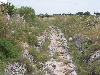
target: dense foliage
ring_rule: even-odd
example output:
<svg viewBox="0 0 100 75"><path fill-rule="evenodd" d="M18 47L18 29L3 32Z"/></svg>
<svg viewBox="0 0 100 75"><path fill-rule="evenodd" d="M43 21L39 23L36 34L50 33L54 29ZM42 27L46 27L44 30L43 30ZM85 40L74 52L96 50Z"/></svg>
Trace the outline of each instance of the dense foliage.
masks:
<svg viewBox="0 0 100 75"><path fill-rule="evenodd" d="M22 16L24 16L25 21L31 23L32 23L33 20L34 22L36 15L35 17L35 12L33 8L29 7L25 6L27 7L22 6L22 7L18 9L19 14Z"/></svg>
<svg viewBox="0 0 100 75"><path fill-rule="evenodd" d="M27 37L28 41L27 41L29 45L38 45L38 41L37 37L33 35L33 36L30 35Z"/></svg>
<svg viewBox="0 0 100 75"><path fill-rule="evenodd" d="M5 60L9 58L18 58L20 53L21 53L19 52L20 50L16 49L16 46L14 45L10 42L5 39L0 39L0 60ZM17 47L18 47L18 46Z"/></svg>
<svg viewBox="0 0 100 75"><path fill-rule="evenodd" d="M4 6L4 7L7 11L7 13L11 16L14 14L15 10L15 6L13 4L11 5L12 4L8 2L7 4L3 4L0 6ZM5 10L4 9L4 11L5 11Z"/></svg>

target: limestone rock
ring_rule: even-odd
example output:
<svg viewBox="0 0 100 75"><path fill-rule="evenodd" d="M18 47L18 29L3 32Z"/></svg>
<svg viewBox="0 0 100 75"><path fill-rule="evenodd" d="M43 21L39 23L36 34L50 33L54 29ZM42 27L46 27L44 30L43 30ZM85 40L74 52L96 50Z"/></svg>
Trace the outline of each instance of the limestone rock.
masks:
<svg viewBox="0 0 100 75"><path fill-rule="evenodd" d="M95 51L93 55L91 55L90 59L88 61L88 65L92 65L90 64L94 62L94 58L99 58L96 60L100 60L100 51Z"/></svg>
<svg viewBox="0 0 100 75"><path fill-rule="evenodd" d="M9 64L8 66L9 67L5 69L5 73L8 75L19 75L21 71L21 74L26 75L27 71L25 67L26 66L21 63L15 62L13 64Z"/></svg>

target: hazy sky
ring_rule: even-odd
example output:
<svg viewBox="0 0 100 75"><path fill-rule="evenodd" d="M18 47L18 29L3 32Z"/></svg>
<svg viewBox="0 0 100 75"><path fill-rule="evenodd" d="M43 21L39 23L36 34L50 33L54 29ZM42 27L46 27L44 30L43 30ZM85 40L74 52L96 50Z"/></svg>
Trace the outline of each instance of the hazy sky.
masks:
<svg viewBox="0 0 100 75"><path fill-rule="evenodd" d="M0 0L0 2L7 3L7 0Z"/></svg>
<svg viewBox="0 0 100 75"><path fill-rule="evenodd" d="M95 12L100 12L100 0L8 0L8 2L10 2L14 5L19 8L19 7L24 6L28 6L32 7L35 11L36 14L41 14L39 13L46 14L44 13L53 14L60 14L61 12L61 14L65 13L69 13L67 12L74 14L78 12L84 12L88 11L92 14L93 14L95 10Z"/></svg>

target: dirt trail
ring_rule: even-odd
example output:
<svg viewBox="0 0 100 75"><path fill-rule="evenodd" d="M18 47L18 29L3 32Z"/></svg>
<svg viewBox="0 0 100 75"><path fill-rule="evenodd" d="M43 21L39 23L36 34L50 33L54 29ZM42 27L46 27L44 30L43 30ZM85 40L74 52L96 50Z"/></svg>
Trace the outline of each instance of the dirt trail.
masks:
<svg viewBox="0 0 100 75"><path fill-rule="evenodd" d="M56 59L51 58L50 60L46 62L43 68L43 70L47 73L44 75L65 75L67 71L68 72L69 72L70 75L77 75L77 74L74 69L75 66L72 64L72 60L69 54L68 55L68 50L67 41L64 37L64 34L60 32L62 31L58 30L59 33L56 32L58 31L56 31L54 26L51 26L53 27L49 27L51 28L50 35L51 45L50 43L49 48L48 55L51 56L55 56L55 52L58 53L58 57L56 58L60 58L58 60ZM48 73L47 69L48 67L51 72L49 73ZM71 61L67 63L67 64L63 62L66 61L68 61L66 60Z"/></svg>

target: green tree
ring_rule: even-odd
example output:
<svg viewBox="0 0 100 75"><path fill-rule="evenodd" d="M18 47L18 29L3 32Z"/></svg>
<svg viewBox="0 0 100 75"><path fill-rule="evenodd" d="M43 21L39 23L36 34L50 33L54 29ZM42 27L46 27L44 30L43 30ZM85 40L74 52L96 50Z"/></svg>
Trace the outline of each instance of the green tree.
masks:
<svg viewBox="0 0 100 75"><path fill-rule="evenodd" d="M64 15L65 15L65 13L61 14Z"/></svg>
<svg viewBox="0 0 100 75"><path fill-rule="evenodd" d="M27 7L21 6L22 7L18 9L18 13L22 16L24 16L24 19L27 20L25 21L30 23L35 20L35 12L33 8L29 7L25 6Z"/></svg>
<svg viewBox="0 0 100 75"><path fill-rule="evenodd" d="M7 4L3 4L3 5L5 8L6 10L7 8L7 12L11 17L12 13L13 15L15 11L15 6L13 4L11 5L12 4L8 2Z"/></svg>
<svg viewBox="0 0 100 75"><path fill-rule="evenodd" d="M78 15L83 15L83 12L77 12L79 13L75 13Z"/></svg>
<svg viewBox="0 0 100 75"><path fill-rule="evenodd" d="M45 15L40 13L39 16L39 17L44 18L45 16Z"/></svg>
<svg viewBox="0 0 100 75"><path fill-rule="evenodd" d="M46 12L45 17L50 17L50 14L49 16Z"/></svg>
<svg viewBox="0 0 100 75"><path fill-rule="evenodd" d="M90 11L89 13L88 11L83 14L85 15L90 15Z"/></svg>

